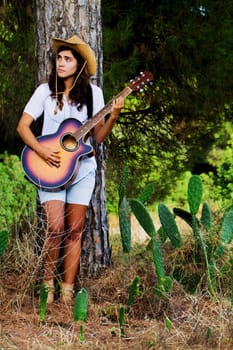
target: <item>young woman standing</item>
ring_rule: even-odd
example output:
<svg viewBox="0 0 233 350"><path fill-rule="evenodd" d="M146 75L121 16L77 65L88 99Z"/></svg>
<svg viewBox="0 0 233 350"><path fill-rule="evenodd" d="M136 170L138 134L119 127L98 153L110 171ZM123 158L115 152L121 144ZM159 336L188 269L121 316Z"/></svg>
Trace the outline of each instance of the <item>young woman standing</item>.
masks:
<svg viewBox="0 0 233 350"><path fill-rule="evenodd" d="M102 90L97 86L89 83L89 78L96 73L96 62L95 55L90 47L76 35L66 40L54 38L52 39L53 47L56 55L48 82L38 86L25 107L22 115L18 124L17 130L23 141L31 148L51 167L59 167L60 161L59 150L47 147L40 143L34 135L31 129L32 122L36 120L43 114L44 118L42 131L42 135L54 134L65 119L74 118L85 124L88 118L88 105L90 97L90 88L92 97L92 116L105 106ZM79 162L79 169L77 175L71 185L66 189L53 192L38 190L39 198L46 216L46 237L43 251L46 251L43 275L43 283L49 288L47 303L52 303L54 299L54 276L60 252L61 243L64 242L64 276L61 288L61 301L72 302L74 283L80 261L81 241L86 212L95 186L95 179L96 161L94 156L91 157L83 157ZM92 137L100 144L111 132L115 122L124 104L124 98L119 98L113 101L111 114L107 121L102 120L93 128ZM85 143L90 142L89 137Z"/></svg>

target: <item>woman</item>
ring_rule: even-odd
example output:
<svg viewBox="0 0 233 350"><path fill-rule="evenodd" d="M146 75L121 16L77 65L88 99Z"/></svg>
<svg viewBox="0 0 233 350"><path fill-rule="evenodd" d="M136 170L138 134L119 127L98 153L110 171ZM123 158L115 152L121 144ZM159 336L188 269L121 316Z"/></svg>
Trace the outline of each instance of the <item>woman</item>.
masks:
<svg viewBox="0 0 233 350"><path fill-rule="evenodd" d="M58 167L60 162L58 149L52 149L41 144L31 131L31 123L44 113L42 135L52 134L56 131L63 120L72 117L85 124L88 118L88 103L90 88L92 93L92 116L104 107L103 91L95 85L89 84L89 76L96 74L96 61L95 56L91 48L76 35L66 40L52 38L53 48L56 55L55 60L48 83L41 84L35 91L25 108L18 124L17 130L23 141L29 146L51 167ZM74 282L79 265L81 246L81 241L86 211L91 198L95 183L96 161L94 157L84 157L80 160L79 169L76 177L70 186L64 190L53 192L47 192L39 189L38 194L45 213L47 229L44 250L46 252L43 275L43 283L48 287L48 303L52 303L54 299L54 276L62 241L64 241L64 276L61 288L61 300L68 303L72 301ZM115 122L124 104L124 98L117 98L113 103L110 116L106 122L101 121L93 128L92 137L100 144L111 132Z"/></svg>

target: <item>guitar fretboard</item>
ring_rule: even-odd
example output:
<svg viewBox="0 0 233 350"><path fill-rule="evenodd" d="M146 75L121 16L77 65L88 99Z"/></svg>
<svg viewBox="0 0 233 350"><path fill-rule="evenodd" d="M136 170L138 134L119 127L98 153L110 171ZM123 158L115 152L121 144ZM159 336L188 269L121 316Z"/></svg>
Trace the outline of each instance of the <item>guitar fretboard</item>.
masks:
<svg viewBox="0 0 233 350"><path fill-rule="evenodd" d="M111 111L113 102L113 99L107 103L99 112L84 124L75 132L72 134L75 139L78 140L85 136L91 129ZM123 89L120 93L116 95L114 99L117 98L122 97L126 97L133 91L128 85L127 87Z"/></svg>

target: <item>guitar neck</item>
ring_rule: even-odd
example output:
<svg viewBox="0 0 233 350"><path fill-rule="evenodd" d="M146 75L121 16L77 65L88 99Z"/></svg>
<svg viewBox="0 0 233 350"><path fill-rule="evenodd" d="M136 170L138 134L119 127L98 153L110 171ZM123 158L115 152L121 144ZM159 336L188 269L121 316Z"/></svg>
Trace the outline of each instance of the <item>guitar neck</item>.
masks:
<svg viewBox="0 0 233 350"><path fill-rule="evenodd" d="M109 113L111 112L113 101L113 99L107 103L97 114L90 119L84 124L75 132L72 134L76 139L77 140L81 139L84 136L100 121ZM122 97L126 97L133 91L128 85L127 87L123 89L120 93L116 95L114 99L117 98Z"/></svg>

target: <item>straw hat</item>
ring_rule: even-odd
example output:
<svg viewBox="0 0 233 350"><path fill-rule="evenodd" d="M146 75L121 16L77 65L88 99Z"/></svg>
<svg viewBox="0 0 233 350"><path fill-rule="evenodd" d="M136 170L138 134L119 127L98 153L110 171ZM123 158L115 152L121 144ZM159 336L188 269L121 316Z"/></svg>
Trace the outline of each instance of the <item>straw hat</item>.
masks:
<svg viewBox="0 0 233 350"><path fill-rule="evenodd" d="M87 43L86 43L76 35L74 35L66 40L62 39L54 38L52 38L53 48L56 53L61 46L66 46L71 48L79 53L87 63L86 65L89 76L97 74L96 73L96 62L95 55L93 51Z"/></svg>

